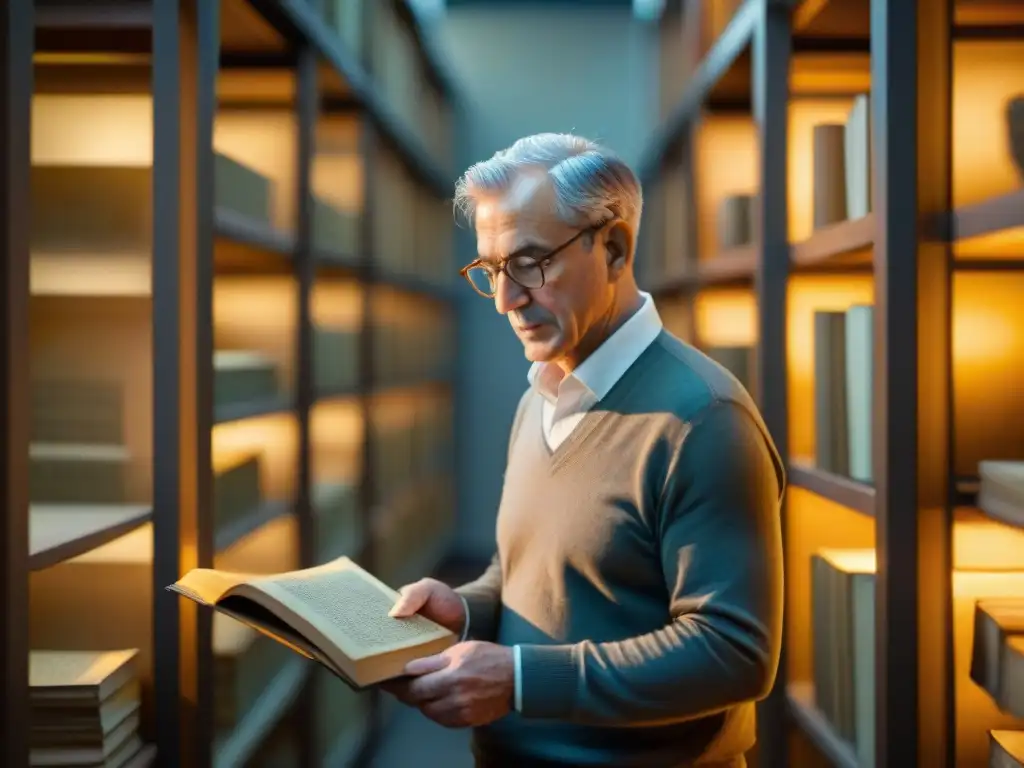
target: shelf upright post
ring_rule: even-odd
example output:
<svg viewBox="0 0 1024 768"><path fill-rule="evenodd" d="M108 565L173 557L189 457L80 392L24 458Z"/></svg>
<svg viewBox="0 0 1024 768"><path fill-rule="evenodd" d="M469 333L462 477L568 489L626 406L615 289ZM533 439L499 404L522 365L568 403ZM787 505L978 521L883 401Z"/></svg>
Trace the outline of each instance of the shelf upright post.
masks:
<svg viewBox="0 0 1024 768"><path fill-rule="evenodd" d="M311 411L315 401L312 332L312 294L315 284L316 269L313 238L314 214L312 181L312 166L315 156L318 103L317 54L311 43L303 41L298 53L296 77L298 139L297 144L297 212L295 264L298 288L296 405L299 431L298 477L295 512L298 520L300 567L311 567L316 560L314 514L312 506ZM320 681L314 674L304 686L297 703L301 767L310 768L314 765L315 713L315 690Z"/></svg>
<svg viewBox="0 0 1024 768"><path fill-rule="evenodd" d="M363 295L359 350L358 392L363 429L360 482L358 496L365 539L363 543L364 567L376 572L377 550L375 539L377 501L375 497L376 473L374 458L375 431L373 427L376 360L375 349L375 296L377 245L375 236L377 210L379 129L364 110L360 122L360 150L363 168L362 213L360 224L360 250L358 272ZM359 762L367 761L378 745L382 727L381 696L378 691L371 691L367 733ZM379 6L365 6L362 18L362 40L363 65L368 74L373 77L371 49L376 20L375 14L384 12Z"/></svg>
<svg viewBox="0 0 1024 768"><path fill-rule="evenodd" d="M871 0L871 49L873 188L876 231L874 246L875 299L874 466L876 497L877 586L876 591L877 768L904 768L912 765L945 768L953 767L955 725L953 688L951 511L948 491L951 462L950 338L951 334L951 263L949 247L928 224L949 216L951 197L951 35L953 0Z"/></svg>
<svg viewBox="0 0 1024 768"><path fill-rule="evenodd" d="M757 350L754 387L765 422L781 455L788 458L787 357L787 288L789 272L788 192L788 119L791 36L788 4L775 0L758 0L760 7L752 42L752 102L759 147L758 165L759 187L755 212L755 230L760 250L755 276L758 312L759 342ZM786 768L789 764L788 756L786 687L787 682L786 644L783 636L775 685L766 700L759 706L758 723L761 764L771 768ZM785 532L786 516L782 510L782 525Z"/></svg>
<svg viewBox="0 0 1024 768"><path fill-rule="evenodd" d="M213 124L216 107L215 88L219 65L219 4L202 0L153 0L152 48L153 138L153 263L152 267L154 382L153 438L154 558L153 570L155 718L159 765L203 768L212 764L213 702L212 616L164 589L191 568L213 566L214 530L211 507L212 477L211 455L213 323Z"/></svg>
<svg viewBox="0 0 1024 768"><path fill-rule="evenodd" d="M4 765L29 765L29 580L29 492L28 488L29 416L29 292L31 133L31 105L33 90L34 9L32 0L8 0L0 11L0 213L0 305L4 314L0 323L0 385L3 389L3 404L0 413L0 484L3 488L0 504L0 596L3 606L0 630L0 654L4 686L0 708L0 753Z"/></svg>

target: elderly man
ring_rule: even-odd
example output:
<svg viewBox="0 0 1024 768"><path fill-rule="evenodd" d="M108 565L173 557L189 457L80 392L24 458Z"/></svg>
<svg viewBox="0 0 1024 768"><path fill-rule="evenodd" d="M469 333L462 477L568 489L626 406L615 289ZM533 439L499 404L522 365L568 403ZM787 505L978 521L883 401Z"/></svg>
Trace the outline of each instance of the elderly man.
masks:
<svg viewBox="0 0 1024 768"><path fill-rule="evenodd" d="M457 203L474 222L479 255L462 273L509 321L533 366L512 427L497 526L497 554L480 578L455 590L428 578L405 587L392 615L421 613L462 634L462 641L442 654L410 663L406 680L387 686L396 696L447 727L473 727L476 763L483 768L562 766L745 766L744 754L755 742L754 704L773 684L780 644L783 591L779 508L784 485L784 469L755 405L739 383L715 362L664 330L651 297L638 289L633 270L642 203L641 185L626 164L605 148L574 135L542 134L525 138L469 169L457 187Z"/></svg>

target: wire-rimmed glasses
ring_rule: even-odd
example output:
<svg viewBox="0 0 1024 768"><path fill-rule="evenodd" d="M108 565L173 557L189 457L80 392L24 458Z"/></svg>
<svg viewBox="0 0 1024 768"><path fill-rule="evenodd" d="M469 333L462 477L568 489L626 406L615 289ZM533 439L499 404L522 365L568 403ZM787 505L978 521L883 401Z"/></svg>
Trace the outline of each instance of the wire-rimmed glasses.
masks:
<svg viewBox="0 0 1024 768"><path fill-rule="evenodd" d="M607 222L603 222L580 230L568 240L552 250L540 256L518 254L514 253L496 265L478 258L460 270L460 274L467 279L476 292L486 298L494 298L496 293L498 274L503 273L515 283L525 289L539 289L545 285L545 268L555 256L565 250L585 234L595 232L602 228Z"/></svg>

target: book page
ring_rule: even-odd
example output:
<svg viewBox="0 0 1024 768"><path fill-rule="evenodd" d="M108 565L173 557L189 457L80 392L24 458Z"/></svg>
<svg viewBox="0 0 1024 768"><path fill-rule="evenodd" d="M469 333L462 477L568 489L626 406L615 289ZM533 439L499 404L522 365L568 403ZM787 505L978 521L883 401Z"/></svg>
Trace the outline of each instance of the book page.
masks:
<svg viewBox="0 0 1024 768"><path fill-rule="evenodd" d="M395 592L380 584L353 563L336 561L324 567L252 580L251 584L282 601L287 601L297 613L305 617L339 645L350 650L353 657L361 657L419 645L451 634L448 630L424 617L392 618L387 614L398 598Z"/></svg>
<svg viewBox="0 0 1024 768"><path fill-rule="evenodd" d="M200 603L212 606L229 590L243 583L251 582L254 577L248 574L243 574L200 568L192 570L168 588L181 593Z"/></svg>

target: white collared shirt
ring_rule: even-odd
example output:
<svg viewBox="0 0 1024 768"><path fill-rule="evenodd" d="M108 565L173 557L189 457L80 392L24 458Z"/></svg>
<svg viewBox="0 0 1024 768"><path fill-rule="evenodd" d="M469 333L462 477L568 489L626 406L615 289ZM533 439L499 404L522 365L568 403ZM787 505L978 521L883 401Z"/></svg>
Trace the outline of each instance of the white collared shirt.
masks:
<svg viewBox="0 0 1024 768"><path fill-rule="evenodd" d="M543 396L542 417L544 436L550 449L554 450L568 437L588 412L609 393L612 388L661 332L663 324L650 294L641 292L643 303L640 309L609 337L588 357L567 376L555 363L533 363L528 374L528 382ZM517 712L521 711L522 688L521 679L521 654L519 644L513 647L514 659L514 707Z"/></svg>
<svg viewBox="0 0 1024 768"><path fill-rule="evenodd" d="M661 332L663 324L651 296L642 292L643 306L568 375L555 363L533 363L528 374L528 381L544 398L542 413L544 434L549 447L554 450L568 437L586 414L602 399Z"/></svg>

